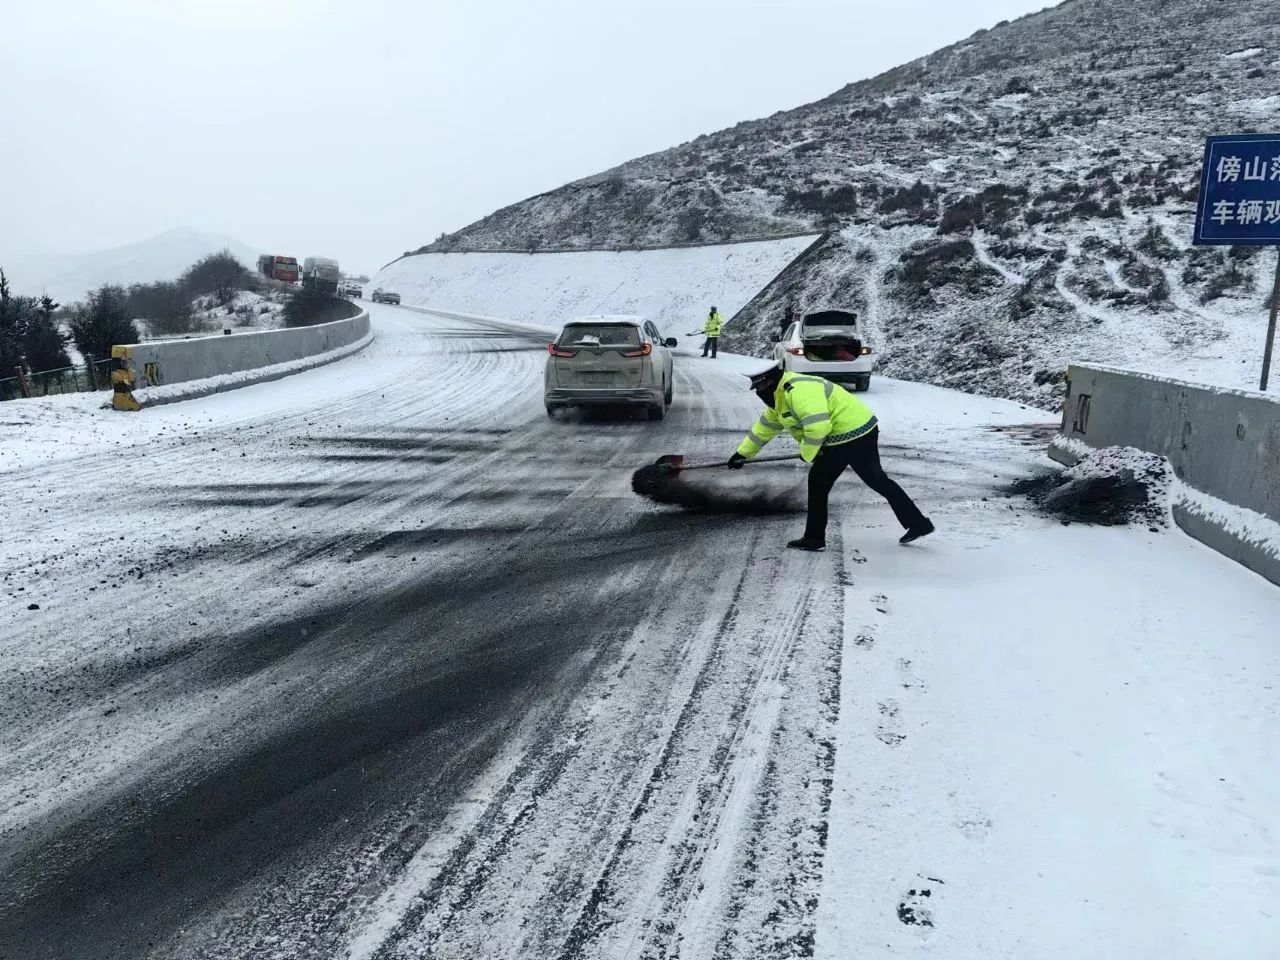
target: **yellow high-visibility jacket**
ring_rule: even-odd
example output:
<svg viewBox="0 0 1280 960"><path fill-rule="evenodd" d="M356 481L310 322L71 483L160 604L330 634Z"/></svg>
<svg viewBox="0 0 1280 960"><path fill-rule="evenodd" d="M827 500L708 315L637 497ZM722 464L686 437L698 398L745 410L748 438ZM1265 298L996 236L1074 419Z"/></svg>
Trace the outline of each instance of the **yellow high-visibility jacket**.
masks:
<svg viewBox="0 0 1280 960"><path fill-rule="evenodd" d="M702 333L709 337L716 337L720 336L724 325L724 321L719 311L713 311L709 315L705 323Z"/></svg>
<svg viewBox="0 0 1280 960"><path fill-rule="evenodd" d="M800 443L800 454L804 461L811 463L823 446L833 446L849 442L870 433L877 425L876 417L868 406L838 385L816 376L785 372L775 392L773 406L766 409L736 451L747 459L753 457L772 439L785 429Z"/></svg>

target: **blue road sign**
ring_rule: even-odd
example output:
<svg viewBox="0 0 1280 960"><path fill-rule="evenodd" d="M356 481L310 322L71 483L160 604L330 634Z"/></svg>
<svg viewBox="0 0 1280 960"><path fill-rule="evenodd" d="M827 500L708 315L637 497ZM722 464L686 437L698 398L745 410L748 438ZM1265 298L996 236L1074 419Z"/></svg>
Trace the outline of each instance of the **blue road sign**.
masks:
<svg viewBox="0 0 1280 960"><path fill-rule="evenodd" d="M1280 135L1249 134L1209 137L1206 144L1194 240L1195 244L1280 245Z"/></svg>

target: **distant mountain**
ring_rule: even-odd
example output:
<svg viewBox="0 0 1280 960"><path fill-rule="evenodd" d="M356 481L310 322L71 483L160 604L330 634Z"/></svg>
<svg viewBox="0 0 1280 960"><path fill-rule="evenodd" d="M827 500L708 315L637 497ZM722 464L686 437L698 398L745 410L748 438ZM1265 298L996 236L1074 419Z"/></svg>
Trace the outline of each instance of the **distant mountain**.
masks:
<svg viewBox="0 0 1280 960"><path fill-rule="evenodd" d="M1190 249L1191 217L1204 135L1280 128L1280 2L1268 0L1069 0L1055 7L984 31L943 50L840 90L822 101L706 136L509 206L422 249L558 249L732 239L818 228L828 239L731 321L727 341L739 351L762 353L785 303L850 306L864 313L881 351L881 368L889 374L1033 401L1053 402L1068 359L1097 359L1246 386L1254 380L1272 260L1255 249Z"/></svg>
<svg viewBox="0 0 1280 960"><path fill-rule="evenodd" d="M83 298L87 292L104 284L128 285L132 283L174 279L196 260L212 252L228 249L251 270L255 268L258 251L230 237L183 228L177 228L132 244L86 253L62 255L41 254L15 258L0 262L14 290L25 295L38 295L45 291L60 302L69 303Z"/></svg>

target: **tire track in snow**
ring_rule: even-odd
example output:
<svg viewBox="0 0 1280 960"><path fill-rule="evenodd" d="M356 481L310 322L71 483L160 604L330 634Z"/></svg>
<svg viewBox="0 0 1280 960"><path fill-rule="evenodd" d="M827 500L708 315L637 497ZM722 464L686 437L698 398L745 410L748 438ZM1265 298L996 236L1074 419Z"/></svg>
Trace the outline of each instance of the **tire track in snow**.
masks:
<svg viewBox="0 0 1280 960"><path fill-rule="evenodd" d="M805 873L803 862L775 845L795 843L761 795L774 790L808 820L821 816L821 800L792 773L795 763L821 777L802 680L822 672L822 630L804 631L810 601L773 609L773 576L796 556L777 557L780 523L763 519L749 537L731 521L655 512L622 489L630 469L679 443L688 454L720 456L754 404L737 375L710 362L682 362L668 425L551 423L530 414L505 423L488 453L463 450L426 468L410 449L372 461L328 461L310 451L321 433L335 442L408 434L424 439L492 425L496 411L536 385L528 355L489 351L451 335L438 355L442 377L506 385L445 424L431 391L414 382L356 386L354 406L335 397L332 430L315 411L255 426L248 441L283 482L308 484L252 507L195 503L199 520L170 512L163 531L179 545L198 524L227 524L232 532L297 526L284 544L232 545L215 576L189 569L175 580L191 592L152 624L133 623L135 639L149 645L197 608L221 609L249 591L282 601L273 616L193 650L163 646L135 671L123 724L96 716L104 695L90 687L27 728L43 736L49 807L6 838L11 894L0 929L41 933L13 955L137 956L142 925L155 957L334 956L350 941L379 956L413 955L426 944L472 956L558 956L615 849L621 870L601 886L600 917L634 922L639 903L658 903L674 932L633 924L636 950L671 949L692 922L683 918L699 877L741 870L746 849ZM192 485L218 486L225 463L202 441L153 453ZM59 655L68 672L117 655L112 643L78 641ZM450 688L450 675L479 679L497 673L501 694L476 698ZM430 545L416 536L458 518L481 535ZM296 597L272 583L290 565L323 582ZM100 877L117 906L111 916L81 898L89 876ZM59 769L98 776L110 789L74 792L56 782ZM424 564L392 565L380 546L402 535ZM730 928L725 895L700 902L695 915ZM159 486L111 510L140 516L167 487ZM755 924L751 895L724 882L729 904ZM156 857L163 886L137 872L138 857ZM761 889L781 889L786 880L772 866L756 877ZM115 464L95 482L127 483L130 470ZM80 906L45 923L59 895ZM131 585L117 599L137 603L148 591ZM637 789L647 783L650 805L638 808ZM583 942L584 957L612 940ZM684 834L663 821L679 811Z"/></svg>

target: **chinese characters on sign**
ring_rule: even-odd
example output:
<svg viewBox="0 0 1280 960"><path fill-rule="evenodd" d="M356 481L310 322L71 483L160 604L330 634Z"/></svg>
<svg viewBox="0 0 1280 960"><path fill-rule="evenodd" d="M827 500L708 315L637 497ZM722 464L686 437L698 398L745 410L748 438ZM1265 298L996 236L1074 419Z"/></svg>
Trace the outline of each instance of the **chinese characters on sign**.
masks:
<svg viewBox="0 0 1280 960"><path fill-rule="evenodd" d="M1280 245L1280 135L1249 134L1209 137L1206 144L1194 238L1194 244L1251 245ZM1267 391L1280 305L1280 263L1278 259L1267 334L1264 349L1260 390Z"/></svg>
<svg viewBox="0 0 1280 960"><path fill-rule="evenodd" d="M1240 136L1211 137L1207 142L1194 241L1199 244L1236 244L1245 245L1280 244L1280 136L1246 135Z"/></svg>

